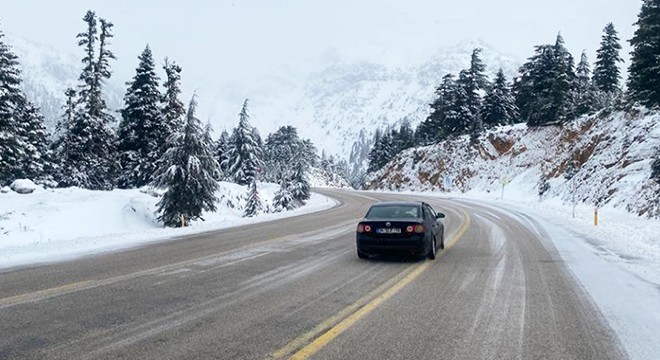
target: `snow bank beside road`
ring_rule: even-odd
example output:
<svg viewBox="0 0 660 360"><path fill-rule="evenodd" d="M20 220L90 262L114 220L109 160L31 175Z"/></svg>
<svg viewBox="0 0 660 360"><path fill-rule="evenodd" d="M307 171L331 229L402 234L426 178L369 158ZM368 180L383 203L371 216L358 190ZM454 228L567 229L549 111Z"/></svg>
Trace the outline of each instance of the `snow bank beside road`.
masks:
<svg viewBox="0 0 660 360"><path fill-rule="evenodd" d="M247 195L247 189L236 184L221 182L221 188L216 195L220 199L217 212L204 214L205 221L197 221L187 228L165 228L157 222L155 212L158 198L137 190L93 191L75 188L39 190L30 194L0 193L0 268L44 262L58 261L100 252L117 250L151 242L187 235L318 211L336 205L335 201L314 193L305 206L290 212L262 214L252 218L242 218L242 208ZM259 184L259 191L265 206L269 207L275 192L280 188L277 184Z"/></svg>

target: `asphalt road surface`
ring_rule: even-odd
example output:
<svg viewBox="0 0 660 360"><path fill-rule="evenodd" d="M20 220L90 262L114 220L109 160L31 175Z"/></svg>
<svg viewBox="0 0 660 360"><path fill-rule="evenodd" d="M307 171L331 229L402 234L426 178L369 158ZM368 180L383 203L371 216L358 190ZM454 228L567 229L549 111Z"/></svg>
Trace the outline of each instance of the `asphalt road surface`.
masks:
<svg viewBox="0 0 660 360"><path fill-rule="evenodd" d="M628 357L587 294L581 288L539 226L523 214L488 207L472 202L449 199L425 198L437 210L445 213L447 249L434 261L398 257L361 260L356 255L354 240L355 225L375 200L420 199L412 196L319 190L341 201L338 207L318 213L188 237L119 252L92 256L62 263L12 269L0 272L0 359L430 359L624 359Z"/></svg>

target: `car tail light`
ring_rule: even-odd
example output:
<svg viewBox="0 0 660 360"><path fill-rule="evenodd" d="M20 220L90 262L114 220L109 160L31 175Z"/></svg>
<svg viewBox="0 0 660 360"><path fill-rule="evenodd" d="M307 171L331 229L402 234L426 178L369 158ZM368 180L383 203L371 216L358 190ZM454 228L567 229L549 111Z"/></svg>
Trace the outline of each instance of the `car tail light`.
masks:
<svg viewBox="0 0 660 360"><path fill-rule="evenodd" d="M425 228L423 225L419 224L415 225L410 225L406 227L406 232L411 233L423 233L425 232Z"/></svg>
<svg viewBox="0 0 660 360"><path fill-rule="evenodd" d="M366 232L370 232L372 231L372 227L370 225L364 224L358 224L357 228L357 232L360 233Z"/></svg>

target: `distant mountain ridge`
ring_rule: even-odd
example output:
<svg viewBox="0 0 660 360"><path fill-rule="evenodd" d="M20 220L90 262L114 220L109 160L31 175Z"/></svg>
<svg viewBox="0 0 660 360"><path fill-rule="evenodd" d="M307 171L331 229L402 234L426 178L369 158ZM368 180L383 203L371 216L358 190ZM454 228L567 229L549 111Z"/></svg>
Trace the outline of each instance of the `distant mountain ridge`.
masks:
<svg viewBox="0 0 660 360"><path fill-rule="evenodd" d="M439 48L428 57L407 63L389 64L363 60L346 60L336 53L315 71L305 74L298 70L284 66L254 83L240 84L222 84L212 83L196 84L196 89L189 89L184 66L182 81L184 92L182 100L187 103L186 95L196 93L199 97L199 115L202 120L211 122L217 134L224 129L229 130L237 124L240 107L244 98L250 98L251 123L265 136L284 124L297 127L301 137L311 139L320 151L348 158L353 145L361 137L370 139L377 128L396 126L406 119L415 127L429 112L428 104L435 98L434 92L444 74L457 72L468 67L473 49L479 47L490 78L501 67L510 79L516 73L521 61L498 52L486 43L477 40L463 42L451 47ZM74 56L63 54L54 49L15 37L7 37L7 42L19 57L23 72L24 88L29 98L42 108L48 127L52 129L60 118L65 100L64 93L67 87L75 86L80 72L80 60ZM125 79L112 77L105 92L110 110L118 110L122 105Z"/></svg>

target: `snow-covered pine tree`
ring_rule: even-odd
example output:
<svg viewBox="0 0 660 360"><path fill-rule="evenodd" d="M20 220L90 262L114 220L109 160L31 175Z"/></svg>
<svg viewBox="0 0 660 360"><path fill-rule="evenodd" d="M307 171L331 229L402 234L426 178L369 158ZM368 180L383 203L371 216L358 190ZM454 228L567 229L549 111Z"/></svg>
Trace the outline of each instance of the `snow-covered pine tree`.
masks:
<svg viewBox="0 0 660 360"><path fill-rule="evenodd" d="M387 164L395 155L394 148L394 141L390 132L385 132L385 134L379 137L378 141L375 142L374 145L369 154L369 162L368 171L371 172L377 171Z"/></svg>
<svg viewBox="0 0 660 360"><path fill-rule="evenodd" d="M558 33L555 45L554 81L550 91L550 115L561 124L573 119L575 116L573 97L575 77L574 64L574 58L566 48L562 35Z"/></svg>
<svg viewBox="0 0 660 360"><path fill-rule="evenodd" d="M649 107L655 107L660 106L660 76L658 76L658 69L660 66L660 0L643 0L643 4L636 23L638 27L630 43L633 48L631 62L629 69L628 86L629 96L632 101L637 102Z"/></svg>
<svg viewBox="0 0 660 360"><path fill-rule="evenodd" d="M278 181L287 173L291 172L294 158L303 154L301 140L298 136L296 127L290 126L282 126L275 132L271 134L266 138L264 155L264 159L266 170L265 175L265 179L269 181Z"/></svg>
<svg viewBox="0 0 660 360"><path fill-rule="evenodd" d="M590 78L590 70L587 56L585 51L582 51L581 59L576 68L576 74L574 90L575 111L578 116L589 113L596 108L596 90Z"/></svg>
<svg viewBox="0 0 660 360"><path fill-rule="evenodd" d="M422 145L426 145L441 141L447 137L447 134L444 132L445 126L444 122L448 111L455 101L456 85L453 74L446 74L442 79L441 83L438 87L435 92L437 96L436 100L430 104L431 112L425 121L419 124L416 130L415 135L416 141Z"/></svg>
<svg viewBox="0 0 660 360"><path fill-rule="evenodd" d="M303 139L300 143L300 148L301 150L298 156L305 164L307 166L306 170L313 166L318 166L319 160L318 151L316 147L310 139Z"/></svg>
<svg viewBox="0 0 660 360"><path fill-rule="evenodd" d="M230 137L227 131L223 130L220 135L218 139L214 143L214 155L216 159L220 165L219 181L224 180L227 176L227 168L226 170L228 151L229 147Z"/></svg>
<svg viewBox="0 0 660 360"><path fill-rule="evenodd" d="M564 41L559 33L555 45L544 45L536 46L535 50L536 54L530 58L520 69L520 77L514 86L516 101L521 117L530 126L536 126L560 124L574 117L573 89L575 77L573 57L564 46Z"/></svg>
<svg viewBox="0 0 660 360"><path fill-rule="evenodd" d="M24 93L20 90L21 80L21 73L17 56L12 52L10 47L3 40L4 34L0 31L0 185L5 185L19 178L30 178L34 180L49 180L52 169L49 140L44 124L44 120L39 109L26 99Z"/></svg>
<svg viewBox="0 0 660 360"><path fill-rule="evenodd" d="M27 100L19 106L16 116L18 125L16 136L24 141L27 145L23 150L23 157L20 164L20 172L17 178L26 178L31 179L38 183L52 183L55 166L53 162L53 154L51 148L51 143L49 134L44 124L45 120L39 108Z"/></svg>
<svg viewBox="0 0 660 360"><path fill-rule="evenodd" d="M119 124L118 130L118 147L119 157L122 168L118 181L118 186L122 188L131 188L144 186L150 182L158 166L158 161L162 156L161 151L171 130L160 109L161 95L158 89L159 79L155 71L155 65L151 51L148 45L139 57L139 63L132 81L127 83L128 87L124 99L125 105L121 112L122 119Z"/></svg>
<svg viewBox="0 0 660 360"><path fill-rule="evenodd" d="M164 120L168 127L168 136L182 130L185 112L184 104L179 98L181 93L180 84L181 75L180 74L182 70L180 66L173 62L170 62L168 58L165 58L163 69L165 70L166 75L166 79L163 85L165 88L165 92L161 100L163 112Z"/></svg>
<svg viewBox="0 0 660 360"><path fill-rule="evenodd" d="M16 178L22 160L24 156L24 150L27 146L24 140L19 138L16 133L19 125L16 117L17 109L25 100L24 96L20 89L21 79L21 72L19 66L18 57L12 52L10 47L3 40L4 34L0 31L0 186L7 185Z"/></svg>
<svg viewBox="0 0 660 360"><path fill-rule="evenodd" d="M68 153L68 149L63 148L64 144L64 135L72 125L74 117L76 113L76 92L73 88L69 88L65 91L66 103L62 106L64 112L61 118L58 122L55 129L55 139L52 145L52 150L53 154L63 154ZM61 170L62 159L54 156L54 165L55 169L53 174L55 179L60 179L65 175L61 173L62 169Z"/></svg>
<svg viewBox="0 0 660 360"><path fill-rule="evenodd" d="M415 146L414 132L408 119L404 119L404 120L401 124L397 133L398 135L394 140L397 151L396 152L398 153L411 147Z"/></svg>
<svg viewBox="0 0 660 360"><path fill-rule="evenodd" d="M213 175L219 171L219 166L213 155L212 144L209 140L210 138L209 129L203 130L200 120L195 115L197 104L194 96L189 105L184 127L181 132L173 134L168 141L168 147L161 162L165 167L160 168L152 185L156 187L168 189L157 204L159 215L158 219L167 226L174 227L188 225L190 221L201 219L204 211L216 211L216 199L215 193L219 186Z"/></svg>
<svg viewBox="0 0 660 360"><path fill-rule="evenodd" d="M292 186L288 178L284 177L280 183L280 189L276 192L273 200L273 204L275 212L287 211L292 210L299 206L299 202L294 199L292 191Z"/></svg>
<svg viewBox="0 0 660 360"><path fill-rule="evenodd" d="M489 81L487 76L485 72L486 70L486 66L480 56L482 49L476 48L472 51L471 60L469 71L471 78L474 82L473 86L474 86L476 92L481 90L485 90L490 86Z"/></svg>
<svg viewBox="0 0 660 360"><path fill-rule="evenodd" d="M481 117L481 112L482 102L481 93L488 89L490 85L487 77L485 73L486 66L480 56L481 51L480 47L473 50L471 58L471 65L469 71L469 79L473 82L466 89L468 96L470 110L472 113L472 120L470 130L471 140L476 140L483 130L483 120Z"/></svg>
<svg viewBox="0 0 660 360"><path fill-rule="evenodd" d="M101 31L98 36L96 14L92 11L88 11L83 19L87 25L87 31L76 35L79 40L79 45L85 48L85 56L82 60L84 67L80 77L79 94L76 114L63 135L58 148L62 151L57 155L62 161L59 182L59 186L77 186L97 190L101 189L105 190L113 188L115 179L119 166L116 156L115 139L115 133L109 126L115 121L107 108L102 91L104 81L110 78L109 60L115 58L114 54L108 49L109 39L113 36L111 32L113 25L103 19L99 19ZM95 45L98 40L99 46L97 55Z"/></svg>
<svg viewBox="0 0 660 360"><path fill-rule="evenodd" d="M456 84L455 91L453 97L453 101L445 113L441 131L449 137L454 137L471 133L475 130L476 115L479 110L478 105L480 101L475 82L469 70L462 70L459 74Z"/></svg>
<svg viewBox="0 0 660 360"><path fill-rule="evenodd" d="M262 160L263 156L262 150L258 139L255 139L255 132L249 121L249 116L247 110L248 100L246 99L239 115L239 124L233 131L229 146L227 153L227 171L232 180L239 185L246 185L252 183L258 176L258 172L262 170L264 165Z"/></svg>
<svg viewBox="0 0 660 360"><path fill-rule="evenodd" d="M263 206L257 187L256 180L253 179L250 186L250 190L248 194L247 202L243 213L243 217L251 217L255 216L264 211Z"/></svg>
<svg viewBox="0 0 660 360"><path fill-rule="evenodd" d="M502 69L500 68L492 85L488 90L484 99L481 112L484 125L485 128L491 128L502 125L509 125L514 124L518 115L518 110Z"/></svg>
<svg viewBox="0 0 660 360"><path fill-rule="evenodd" d="M601 91L612 96L621 91L620 90L619 82L621 78L618 63L623 61L619 54L622 47L621 47L617 33L612 23L608 23L604 29L601 42L600 47L597 51L597 60L594 67L593 74L593 84Z"/></svg>
<svg viewBox="0 0 660 360"><path fill-rule="evenodd" d="M308 200L311 196L309 183L306 178L306 175L308 168L304 161L298 161L294 167L293 172L291 179L291 191L294 199L300 202L301 205L304 205L306 200Z"/></svg>

